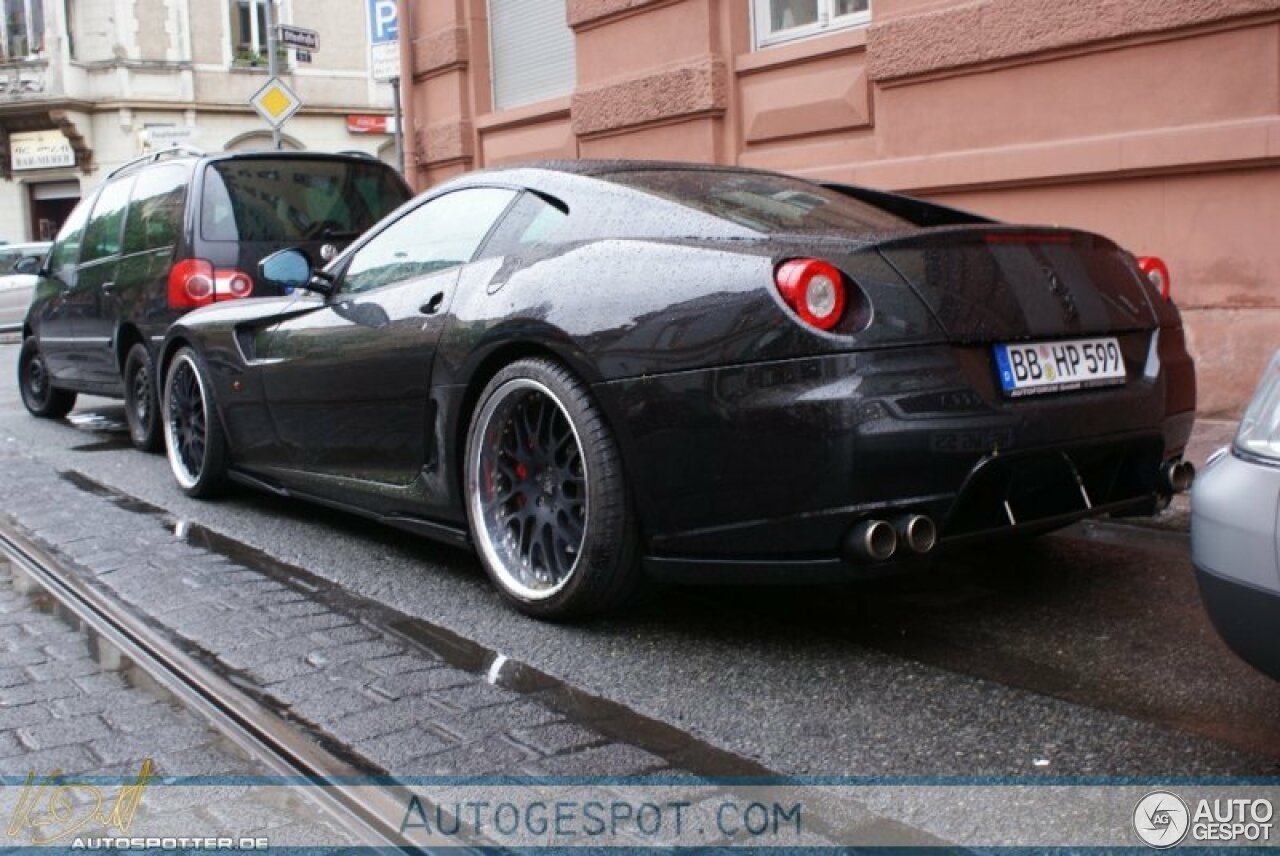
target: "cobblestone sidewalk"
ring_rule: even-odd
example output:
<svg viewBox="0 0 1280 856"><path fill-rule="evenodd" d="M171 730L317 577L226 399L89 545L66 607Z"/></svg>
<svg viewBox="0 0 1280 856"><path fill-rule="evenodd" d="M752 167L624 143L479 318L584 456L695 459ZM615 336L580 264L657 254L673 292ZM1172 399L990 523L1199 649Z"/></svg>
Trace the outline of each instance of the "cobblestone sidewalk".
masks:
<svg viewBox="0 0 1280 856"><path fill-rule="evenodd" d="M0 775L11 781L23 780L33 772L39 780L59 772L75 776L136 777L149 759L153 779L142 799L132 828L183 836L266 837L274 846L323 840L339 842L352 840L327 817L300 800L268 803L250 787L205 782L179 796L163 784L173 776L242 777L266 775L268 771L224 739L208 722L179 705L108 642L81 629L74 618L57 610L54 600L0 558ZM0 801L0 814L8 825L14 817L21 788L9 787ZM31 818L48 821L43 805L38 804ZM30 840L31 828L23 824L17 840ZM83 835L102 834L103 830L86 826ZM54 834L57 824L40 830L43 835Z"/></svg>

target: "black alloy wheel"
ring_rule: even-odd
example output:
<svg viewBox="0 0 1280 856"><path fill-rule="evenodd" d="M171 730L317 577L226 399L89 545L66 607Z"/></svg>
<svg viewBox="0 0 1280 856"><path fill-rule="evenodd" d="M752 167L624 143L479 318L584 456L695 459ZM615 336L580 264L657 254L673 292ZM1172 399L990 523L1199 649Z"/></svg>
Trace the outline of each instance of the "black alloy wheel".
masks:
<svg viewBox="0 0 1280 856"><path fill-rule="evenodd" d="M468 438L465 477L471 530L483 564L504 597L524 612L544 618L566 618L603 611L622 603L635 589L640 575L635 563L635 527L626 493L620 457L609 428L585 386L563 367L547 359L524 359L505 367L487 385L474 412Z"/></svg>
<svg viewBox="0 0 1280 856"><path fill-rule="evenodd" d="M57 419L65 416L74 406L77 398L76 393L54 387L47 365L35 337L27 337L23 342L18 359L18 383L23 404L32 415L41 418Z"/></svg>
<svg viewBox="0 0 1280 856"><path fill-rule="evenodd" d="M227 466L226 444L220 421L214 407L211 383L199 357L191 348L185 347L177 352L168 368L162 405L165 445L171 469L182 490L192 497L207 497L215 494L224 486Z"/></svg>
<svg viewBox="0 0 1280 856"><path fill-rule="evenodd" d="M136 343L130 349L126 357L124 368L125 410L131 441L136 449L147 452L160 450L162 442L162 435L159 417L158 395L154 379L150 354L144 344Z"/></svg>

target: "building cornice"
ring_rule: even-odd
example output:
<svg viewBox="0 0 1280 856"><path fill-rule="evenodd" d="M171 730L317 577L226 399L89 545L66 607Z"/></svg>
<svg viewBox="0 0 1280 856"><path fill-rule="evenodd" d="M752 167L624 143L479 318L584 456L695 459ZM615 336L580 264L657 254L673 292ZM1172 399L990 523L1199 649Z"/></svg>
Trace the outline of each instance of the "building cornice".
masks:
<svg viewBox="0 0 1280 856"><path fill-rule="evenodd" d="M868 31L868 67L871 80L881 83L1059 51L1124 38L1158 34L1280 11L1280 0L1076 0L1067 4L1057 0L980 0L972 3L872 23Z"/></svg>
<svg viewBox="0 0 1280 856"><path fill-rule="evenodd" d="M568 24L572 29L579 31L610 23L616 20L641 12L649 11L660 6L673 5L684 0L569 0L567 11Z"/></svg>
<svg viewBox="0 0 1280 856"><path fill-rule="evenodd" d="M448 71L465 68L468 64L469 40L467 28L461 26L451 26L438 29L412 41L413 72L415 80L424 78Z"/></svg>
<svg viewBox="0 0 1280 856"><path fill-rule="evenodd" d="M574 132L580 136L600 135L635 127L701 115L710 116L724 115L728 100L728 76L726 63L719 57L705 56L637 77L607 83L590 89L580 90L573 95L571 113Z"/></svg>

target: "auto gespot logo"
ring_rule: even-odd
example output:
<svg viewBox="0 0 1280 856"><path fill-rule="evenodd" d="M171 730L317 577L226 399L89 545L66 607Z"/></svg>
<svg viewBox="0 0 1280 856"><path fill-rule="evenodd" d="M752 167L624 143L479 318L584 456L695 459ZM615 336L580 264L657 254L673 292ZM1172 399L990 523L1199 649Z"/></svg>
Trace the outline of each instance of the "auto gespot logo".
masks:
<svg viewBox="0 0 1280 856"><path fill-rule="evenodd" d="M1138 837L1147 845L1159 849L1176 846L1188 838L1197 843L1242 841L1252 844L1270 843L1275 806L1267 799L1201 799L1195 802L1194 812L1178 795L1162 790L1145 795L1134 808L1133 825Z"/></svg>

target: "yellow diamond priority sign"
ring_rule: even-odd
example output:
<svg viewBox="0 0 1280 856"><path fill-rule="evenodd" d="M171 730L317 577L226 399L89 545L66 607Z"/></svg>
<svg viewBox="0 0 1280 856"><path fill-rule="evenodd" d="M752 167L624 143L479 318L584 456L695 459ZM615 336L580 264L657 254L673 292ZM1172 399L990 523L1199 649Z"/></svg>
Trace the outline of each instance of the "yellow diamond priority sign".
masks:
<svg viewBox="0 0 1280 856"><path fill-rule="evenodd" d="M273 127L279 127L301 107L302 103L296 94L279 78L273 77L251 98L250 102L257 112Z"/></svg>

